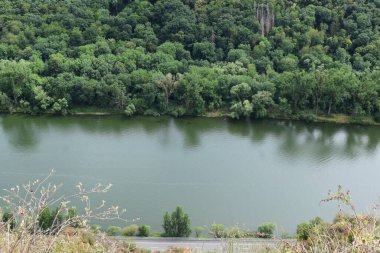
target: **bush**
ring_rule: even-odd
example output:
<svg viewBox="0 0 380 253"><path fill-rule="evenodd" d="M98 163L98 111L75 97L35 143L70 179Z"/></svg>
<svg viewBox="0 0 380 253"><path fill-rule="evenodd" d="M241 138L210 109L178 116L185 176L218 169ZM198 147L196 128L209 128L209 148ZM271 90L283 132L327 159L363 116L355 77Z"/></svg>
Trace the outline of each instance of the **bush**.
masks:
<svg viewBox="0 0 380 253"><path fill-rule="evenodd" d="M94 234L89 232L83 232L81 235L81 239L83 243L86 243L92 246L95 244L96 239Z"/></svg>
<svg viewBox="0 0 380 253"><path fill-rule="evenodd" d="M71 221L71 226L75 228L83 227L83 221L79 218L78 211L76 207L72 207L67 210L67 214L65 218L66 219L68 220L69 218Z"/></svg>
<svg viewBox="0 0 380 253"><path fill-rule="evenodd" d="M90 226L90 228L94 233L98 233L101 229L101 226L96 224L94 224Z"/></svg>
<svg viewBox="0 0 380 253"><path fill-rule="evenodd" d="M317 117L316 115L307 113L302 113L304 114L300 114L298 117L298 119L303 121L307 123L317 122L315 121L317 121Z"/></svg>
<svg viewBox="0 0 380 253"><path fill-rule="evenodd" d="M373 118L375 122L380 123L380 112L378 112L374 114Z"/></svg>
<svg viewBox="0 0 380 253"><path fill-rule="evenodd" d="M42 211L39 216L39 224L40 228L44 231L48 230L52 226L52 222L50 209L49 207L45 207Z"/></svg>
<svg viewBox="0 0 380 253"><path fill-rule="evenodd" d="M258 237L261 238L272 238L274 233L274 231L276 227L276 225L272 223L264 223L258 227Z"/></svg>
<svg viewBox="0 0 380 253"><path fill-rule="evenodd" d="M135 243L125 242L124 243L124 247L127 253L128 252L135 252L133 251L137 250L137 245Z"/></svg>
<svg viewBox="0 0 380 253"><path fill-rule="evenodd" d="M106 231L107 235L111 236L115 236L119 234L121 232L121 228L116 226L112 226L108 227Z"/></svg>
<svg viewBox="0 0 380 253"><path fill-rule="evenodd" d="M309 221L309 223L302 223L298 225L297 224L297 229L296 234L297 240L301 241L305 241L309 239L310 235L316 232L317 231L322 231L326 225L322 218L318 217L317 217L314 219Z"/></svg>
<svg viewBox="0 0 380 253"><path fill-rule="evenodd" d="M215 238L221 238L225 237L226 232L225 231L225 226L222 224L212 224L210 228L211 233L214 237Z"/></svg>
<svg viewBox="0 0 380 253"><path fill-rule="evenodd" d="M14 229L16 225L16 222L12 213L8 212L4 212L2 216L2 222L3 222L8 224L10 229Z"/></svg>
<svg viewBox="0 0 380 253"><path fill-rule="evenodd" d="M143 225L138 228L138 232L137 236L142 237L149 237L150 233L150 226L146 225Z"/></svg>
<svg viewBox="0 0 380 253"><path fill-rule="evenodd" d="M196 238L199 238L203 232L204 230L204 228L202 227L194 227L193 230L195 233Z"/></svg>
<svg viewBox="0 0 380 253"><path fill-rule="evenodd" d="M136 111L135 105L131 103L132 104L127 105L124 112L127 117L129 117L133 115Z"/></svg>
<svg viewBox="0 0 380 253"><path fill-rule="evenodd" d="M144 116L148 116L159 117L160 115L160 113L154 110L150 109L149 109L144 112Z"/></svg>
<svg viewBox="0 0 380 253"><path fill-rule="evenodd" d="M231 228L226 231L225 236L227 238L245 238L249 236L249 233L246 232L242 230L237 226L235 226Z"/></svg>
<svg viewBox="0 0 380 253"><path fill-rule="evenodd" d="M305 223L302 223L298 225L297 226L296 234L297 240L301 241L305 241L309 238L310 228L309 224Z"/></svg>
<svg viewBox="0 0 380 253"><path fill-rule="evenodd" d="M122 233L123 236L135 236L138 230L138 226L134 224L133 225L127 226L123 228Z"/></svg>
<svg viewBox="0 0 380 253"><path fill-rule="evenodd" d="M184 115L185 115L186 111L186 109L181 106L175 106L177 107L170 106L168 110L168 114L174 117L180 117Z"/></svg>
<svg viewBox="0 0 380 253"><path fill-rule="evenodd" d="M170 216L168 212L165 213L164 218L163 226L165 233L164 231L164 236L167 237L187 237L192 233L191 228L189 216L184 212L183 208L178 206L175 210Z"/></svg>

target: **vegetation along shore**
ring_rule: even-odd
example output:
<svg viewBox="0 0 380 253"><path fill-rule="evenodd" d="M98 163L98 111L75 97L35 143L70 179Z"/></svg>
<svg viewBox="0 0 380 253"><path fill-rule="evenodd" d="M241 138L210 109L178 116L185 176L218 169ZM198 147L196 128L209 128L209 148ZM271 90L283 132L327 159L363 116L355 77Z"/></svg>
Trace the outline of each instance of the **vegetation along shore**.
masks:
<svg viewBox="0 0 380 253"><path fill-rule="evenodd" d="M233 118L296 118L308 121L327 121L368 124L380 121L379 20L379 1L371 1L194 1L190 0L144 1L21 1L5 1L0 8L2 27L0 34L0 111L37 114L49 112L57 114L84 113L75 108L95 108L97 112L116 112L128 115L215 115L220 111Z"/></svg>

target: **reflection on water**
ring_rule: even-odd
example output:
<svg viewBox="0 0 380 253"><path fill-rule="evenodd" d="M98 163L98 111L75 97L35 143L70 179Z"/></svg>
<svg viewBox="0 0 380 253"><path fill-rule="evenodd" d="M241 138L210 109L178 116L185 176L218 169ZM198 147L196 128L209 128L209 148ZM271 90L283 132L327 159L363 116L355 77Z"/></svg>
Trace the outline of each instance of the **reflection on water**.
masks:
<svg viewBox="0 0 380 253"><path fill-rule="evenodd" d="M113 192L107 195L107 201L128 209L131 218L142 217L142 223L152 225L154 230L159 230L163 212L182 204L189 213L194 226L208 225L214 222L228 225L241 224L253 227L263 222L272 221L288 231L294 231L295 225L318 215L330 219L336 210L333 206L321 207L319 202L329 190L341 185L351 190L354 201L361 210L365 210L376 200L380 190L378 179L380 175L380 151L378 147L380 132L377 127L367 127L326 124L305 124L301 122L264 120L260 121L235 121L224 119L186 118L177 119L165 117L154 118L144 117L127 118L120 116L95 116L69 117L2 115L0 119L0 184L3 188L45 175L52 167L57 170L56 181L61 182L69 189L79 181L85 184L102 183L113 183Z"/></svg>
<svg viewBox="0 0 380 253"><path fill-rule="evenodd" d="M87 134L105 134L121 135L143 130L147 135L161 135L161 145L167 144L170 139L170 127L182 134L183 146L190 149L201 145L203 136L213 133L219 133L223 135L226 130L230 134L249 139L254 143L259 143L272 138L277 138L279 151L288 156L297 156L304 155L314 157L316 162L322 162L332 156L337 156L347 159L353 159L361 155L376 152L380 138L380 133L377 127L369 126L358 126L327 124L306 124L301 122L265 120L255 122L220 119L189 118L175 119L164 117L155 118L137 117L132 119L114 116L61 117L43 116L35 117L2 115L0 119L2 129L10 145L14 148L20 150L32 150L39 142L39 135L50 130L65 133L80 130Z"/></svg>

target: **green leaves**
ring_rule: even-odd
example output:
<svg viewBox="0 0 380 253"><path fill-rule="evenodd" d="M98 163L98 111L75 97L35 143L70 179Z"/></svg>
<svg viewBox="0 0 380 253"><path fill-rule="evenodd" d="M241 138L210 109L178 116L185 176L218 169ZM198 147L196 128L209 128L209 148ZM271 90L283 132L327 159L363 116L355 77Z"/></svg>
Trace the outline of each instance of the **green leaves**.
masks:
<svg viewBox="0 0 380 253"><path fill-rule="evenodd" d="M250 117L265 117L272 112L280 114L314 110L316 114L330 114L337 113L378 115L380 110L376 102L379 98L378 71L380 59L379 20L379 1L360 1L353 4L348 1L274 1L196 0L123 1L119 0L105 1L57 1L4 0L0 8L1 19L0 44L0 109L36 113L50 112L65 114L73 107L97 107L130 115L147 112L199 115L212 111L229 109L233 118ZM156 76L169 74L173 76L182 75L181 82L172 87L161 76L162 82L157 84ZM267 100L260 91L270 91L272 101Z"/></svg>
<svg viewBox="0 0 380 253"><path fill-rule="evenodd" d="M167 211L164 215L163 227L165 232L164 231L164 236L169 237L186 237L190 236L191 232L191 228L189 216L184 212L183 208L178 206L171 214L171 216Z"/></svg>

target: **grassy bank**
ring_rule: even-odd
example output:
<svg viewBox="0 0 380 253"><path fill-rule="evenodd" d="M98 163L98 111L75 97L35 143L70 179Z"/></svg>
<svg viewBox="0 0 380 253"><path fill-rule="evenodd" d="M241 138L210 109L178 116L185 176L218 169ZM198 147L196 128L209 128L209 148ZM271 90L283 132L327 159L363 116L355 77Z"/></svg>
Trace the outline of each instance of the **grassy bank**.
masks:
<svg viewBox="0 0 380 253"><path fill-rule="evenodd" d="M263 119L286 120L291 120L302 121L308 123L330 123L339 124L362 125L372 125L376 126L380 125L380 123L375 121L373 117L368 115L358 116L339 114L324 115L322 114L316 115L315 113L308 111L302 111L295 114L286 115L276 112L271 112ZM100 116L121 115L125 114L121 111L113 109L93 107L76 107L67 111L64 115L87 116ZM230 118L230 112L227 110L216 110L214 111L207 111L200 115L195 115L195 117L218 118ZM7 111L0 111L0 113L7 114L31 114L20 109L16 109L11 112ZM147 116L151 116L158 117L163 115L174 116L170 114L154 114L152 115L144 115ZM49 115L53 115L53 112L45 112L41 114Z"/></svg>
<svg viewBox="0 0 380 253"><path fill-rule="evenodd" d="M316 115L313 113L307 112L302 112L292 115L284 115L277 113L269 113L266 118L278 120L296 120L305 122L310 123L314 122L319 123L352 124L355 125L380 125L380 124L374 120L372 116L356 116L340 114L322 115ZM122 115L123 113L119 111L94 108L76 108L68 113L74 115ZM201 115L197 115L196 117L217 118L230 118L230 113L226 110L218 110L216 111L208 111Z"/></svg>
<svg viewBox="0 0 380 253"><path fill-rule="evenodd" d="M356 116L340 114L322 115L317 115L313 113L307 112L301 112L294 115L284 115L273 113L268 115L268 118L272 119L295 120L302 121L308 123L316 122L317 123L330 123L340 124L363 125L380 125L379 123L374 120L372 116Z"/></svg>

